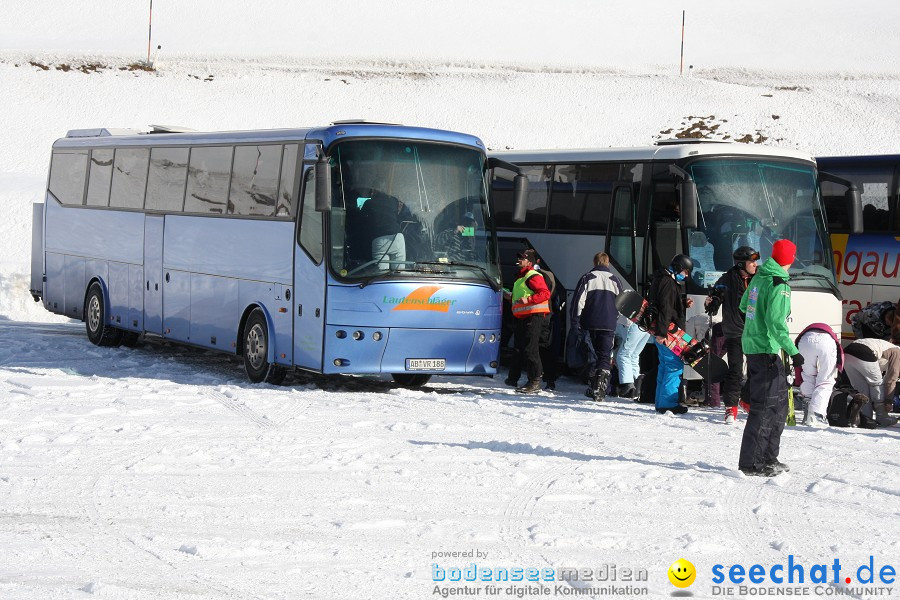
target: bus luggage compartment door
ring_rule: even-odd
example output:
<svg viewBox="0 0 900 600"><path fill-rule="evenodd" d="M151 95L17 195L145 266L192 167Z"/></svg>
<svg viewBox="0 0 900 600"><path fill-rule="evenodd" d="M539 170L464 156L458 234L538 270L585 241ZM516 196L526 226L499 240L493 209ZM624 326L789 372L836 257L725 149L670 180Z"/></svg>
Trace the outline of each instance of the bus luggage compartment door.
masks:
<svg viewBox="0 0 900 600"><path fill-rule="evenodd" d="M144 329L149 332L159 334L163 333L162 308L162 295L163 291L162 276L164 217L147 215L145 219L144 244L144 300L143 305L144 321Z"/></svg>

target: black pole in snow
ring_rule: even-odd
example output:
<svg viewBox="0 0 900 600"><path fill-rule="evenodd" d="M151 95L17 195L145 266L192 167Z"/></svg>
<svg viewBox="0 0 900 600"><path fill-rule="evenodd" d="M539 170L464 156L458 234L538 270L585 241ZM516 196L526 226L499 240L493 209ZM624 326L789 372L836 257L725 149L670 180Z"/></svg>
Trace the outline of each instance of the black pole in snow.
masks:
<svg viewBox="0 0 900 600"><path fill-rule="evenodd" d="M151 44L152 38L152 0L150 0L150 6L148 30L148 45L147 60L147 64L150 65Z"/></svg>

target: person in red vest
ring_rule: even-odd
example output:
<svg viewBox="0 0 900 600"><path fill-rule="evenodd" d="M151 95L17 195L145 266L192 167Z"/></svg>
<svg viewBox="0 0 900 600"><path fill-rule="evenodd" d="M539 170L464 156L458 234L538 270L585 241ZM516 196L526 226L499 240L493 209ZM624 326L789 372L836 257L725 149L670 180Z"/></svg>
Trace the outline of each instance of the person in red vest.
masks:
<svg viewBox="0 0 900 600"><path fill-rule="evenodd" d="M518 277L513 286L512 291L506 294L511 301L514 320L515 352L505 384L516 386L524 366L528 379L524 385L515 389L519 393L535 393L540 391L543 368L540 356L539 345L545 319L549 318L551 311L549 301L551 295L544 278L534 267L537 261L534 249L526 249L517 254Z"/></svg>

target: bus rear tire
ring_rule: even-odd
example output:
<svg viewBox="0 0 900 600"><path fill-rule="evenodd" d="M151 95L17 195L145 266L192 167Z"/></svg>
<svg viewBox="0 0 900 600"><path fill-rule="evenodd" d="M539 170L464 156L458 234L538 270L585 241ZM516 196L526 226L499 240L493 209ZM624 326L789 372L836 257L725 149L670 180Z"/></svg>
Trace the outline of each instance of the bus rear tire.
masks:
<svg viewBox="0 0 900 600"><path fill-rule="evenodd" d="M251 382L256 383L266 382L275 385L282 384L286 374L285 368L268 361L268 330L266 318L262 310L258 308L252 311L247 320L244 330L242 345L242 352L245 371Z"/></svg>
<svg viewBox="0 0 900 600"><path fill-rule="evenodd" d="M87 336L94 345L105 347L114 347L120 345L122 341L123 331L106 323L105 305L102 287L95 281L89 288L84 305L84 318Z"/></svg>
<svg viewBox="0 0 900 600"><path fill-rule="evenodd" d="M419 374L397 373L393 373L392 376L393 380L399 385L406 388L418 388L428 383L432 376L431 374Z"/></svg>

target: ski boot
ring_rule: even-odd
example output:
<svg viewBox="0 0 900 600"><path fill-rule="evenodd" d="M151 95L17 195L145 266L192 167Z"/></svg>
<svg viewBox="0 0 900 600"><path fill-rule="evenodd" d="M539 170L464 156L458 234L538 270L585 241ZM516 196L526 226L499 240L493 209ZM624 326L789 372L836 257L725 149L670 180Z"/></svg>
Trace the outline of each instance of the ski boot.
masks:
<svg viewBox="0 0 900 600"><path fill-rule="evenodd" d="M610 372L609 370L601 370L596 377L593 388L593 399L598 402L601 402L605 400L607 393L609 384Z"/></svg>
<svg viewBox="0 0 900 600"><path fill-rule="evenodd" d="M516 388L517 393L527 394L531 394L536 393L541 391L541 381L540 377L535 379L529 379L526 384L520 387Z"/></svg>

